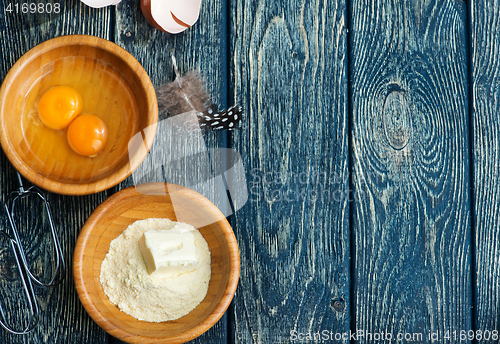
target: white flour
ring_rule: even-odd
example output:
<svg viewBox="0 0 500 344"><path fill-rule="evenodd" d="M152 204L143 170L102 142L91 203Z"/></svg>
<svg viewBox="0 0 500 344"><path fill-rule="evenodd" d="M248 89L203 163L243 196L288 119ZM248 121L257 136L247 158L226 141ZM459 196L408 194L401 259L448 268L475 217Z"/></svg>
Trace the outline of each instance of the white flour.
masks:
<svg viewBox="0 0 500 344"><path fill-rule="evenodd" d="M204 298L207 292L211 274L210 265L210 252L207 244L200 232L190 225L172 221L168 219L152 219L135 221L118 237L111 242L109 250L101 266L100 280L106 295L120 310L140 320L152 322L159 322L177 319L187 314L197 306ZM150 230L167 230L173 228L177 225L186 228L191 228L195 234L195 243L198 254L198 265L195 271L184 273L174 277L162 278L150 278L139 247L138 242L143 233Z"/></svg>

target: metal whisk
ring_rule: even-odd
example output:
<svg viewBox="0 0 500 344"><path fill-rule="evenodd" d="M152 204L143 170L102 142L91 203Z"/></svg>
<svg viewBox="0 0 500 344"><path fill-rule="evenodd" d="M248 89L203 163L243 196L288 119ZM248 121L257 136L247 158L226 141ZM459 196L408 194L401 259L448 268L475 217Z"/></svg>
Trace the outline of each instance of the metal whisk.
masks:
<svg viewBox="0 0 500 344"><path fill-rule="evenodd" d="M8 324L6 312L3 306L0 303L0 325L10 332L16 334L25 334L34 329L38 322L39 318L39 308L34 294L33 284L40 287L51 287L61 283L65 276L65 264L61 246L56 231L49 204L43 192L33 185L27 189L24 187L21 175L17 173L19 188L10 194L8 200L3 206L8 219L7 228L0 228L0 233L10 244L16 263L28 304L29 318L23 325L19 326ZM29 198L34 197L42 201L47 217L54 248L54 271L52 276L49 281L42 281L31 271L21 239L18 227L18 221L16 221L15 209L20 200Z"/></svg>

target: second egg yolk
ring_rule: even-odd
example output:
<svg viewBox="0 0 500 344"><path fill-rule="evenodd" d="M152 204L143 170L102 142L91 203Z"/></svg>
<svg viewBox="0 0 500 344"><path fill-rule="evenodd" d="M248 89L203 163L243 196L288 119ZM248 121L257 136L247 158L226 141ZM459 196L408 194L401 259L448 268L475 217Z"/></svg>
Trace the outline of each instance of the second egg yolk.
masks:
<svg viewBox="0 0 500 344"><path fill-rule="evenodd" d="M91 157L94 156L102 150L106 142L108 133L105 123L99 118L93 115L87 114L82 114L75 119L68 127L67 135L68 141L72 149L78 154Z"/></svg>
<svg viewBox="0 0 500 344"><path fill-rule="evenodd" d="M48 127L54 129L62 129L68 126L74 118L80 114L83 106L82 98L78 92L72 88L67 86L57 86L50 89L43 94L38 105L38 113L41 121Z"/></svg>

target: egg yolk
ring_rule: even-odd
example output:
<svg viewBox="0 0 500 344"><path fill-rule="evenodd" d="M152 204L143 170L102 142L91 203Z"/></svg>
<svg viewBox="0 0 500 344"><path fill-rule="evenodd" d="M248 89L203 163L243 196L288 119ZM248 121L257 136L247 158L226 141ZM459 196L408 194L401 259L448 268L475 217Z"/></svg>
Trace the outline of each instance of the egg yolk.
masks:
<svg viewBox="0 0 500 344"><path fill-rule="evenodd" d="M72 120L80 114L82 110L82 98L78 92L72 88L67 86L57 86L50 89L43 94L38 105L38 113L41 121L48 127L54 129L61 129L65 128L70 124Z"/></svg>
<svg viewBox="0 0 500 344"><path fill-rule="evenodd" d="M100 151L102 150L106 142L108 133L105 123L99 118L93 115L87 114L82 114L72 121L68 128L67 137L69 144L74 151L78 154L91 157L96 155Z"/></svg>

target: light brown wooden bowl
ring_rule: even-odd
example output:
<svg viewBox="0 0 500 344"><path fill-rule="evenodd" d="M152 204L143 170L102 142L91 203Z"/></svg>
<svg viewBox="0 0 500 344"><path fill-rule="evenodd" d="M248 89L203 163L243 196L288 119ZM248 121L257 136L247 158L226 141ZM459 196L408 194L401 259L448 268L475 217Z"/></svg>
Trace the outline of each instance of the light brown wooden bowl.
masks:
<svg viewBox="0 0 500 344"><path fill-rule="evenodd" d="M10 161L19 172L36 185L56 193L74 195L90 194L110 188L127 178L142 162L152 144L158 120L158 107L154 88L146 72L137 60L128 52L114 43L97 37L82 35L69 35L55 38L42 43L30 50L17 61L8 73L0 88L0 139L2 147ZM103 119L108 128L108 140L103 150L94 158L81 156L71 150L66 138L66 130L55 130L45 127L38 118L37 105L40 98L49 88L59 85L67 85L77 90L83 98L83 113L91 113ZM142 133L143 137L138 145L129 150L129 141Z"/></svg>
<svg viewBox="0 0 500 344"><path fill-rule="evenodd" d="M184 343L197 337L214 325L226 311L234 295L238 283L240 268L239 250L233 231L222 213L206 198L194 191L177 185L160 183L147 183L119 191L104 202L93 212L86 222L77 240L73 261L73 268L76 290L84 307L95 322L108 333L121 340L130 343ZM207 242L211 253L211 277L207 294L203 301L190 313L174 321L157 323L140 321L121 311L109 301L103 290L100 280L100 270L111 241L117 237L133 222L148 218L162 218L189 223L199 230Z"/></svg>

